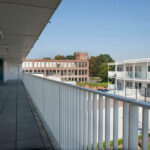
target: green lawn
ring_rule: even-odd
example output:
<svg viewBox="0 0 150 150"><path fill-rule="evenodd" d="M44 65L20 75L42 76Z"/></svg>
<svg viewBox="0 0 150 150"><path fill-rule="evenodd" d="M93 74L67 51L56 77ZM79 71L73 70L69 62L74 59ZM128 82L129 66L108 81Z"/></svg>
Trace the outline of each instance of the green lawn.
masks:
<svg viewBox="0 0 150 150"><path fill-rule="evenodd" d="M78 85L83 87L87 85L90 87L97 87L102 86L100 87L108 88L108 82L94 83L84 83L80 82L79 84L78 82Z"/></svg>

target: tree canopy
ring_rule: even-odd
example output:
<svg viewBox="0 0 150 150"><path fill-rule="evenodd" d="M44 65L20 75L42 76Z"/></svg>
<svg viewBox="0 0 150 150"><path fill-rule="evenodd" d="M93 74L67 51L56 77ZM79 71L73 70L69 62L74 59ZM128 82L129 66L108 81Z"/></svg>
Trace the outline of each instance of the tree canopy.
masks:
<svg viewBox="0 0 150 150"><path fill-rule="evenodd" d="M74 55L66 55L68 56L61 55L57 55L53 58L56 60L75 60L76 58L76 53L72 54Z"/></svg>
<svg viewBox="0 0 150 150"><path fill-rule="evenodd" d="M89 73L91 77L99 77L103 80L102 81L106 82L108 77L108 63L113 62L114 62L114 61L109 54L102 54L98 56L91 56L89 62Z"/></svg>
<svg viewBox="0 0 150 150"><path fill-rule="evenodd" d="M53 58L56 60L62 60L66 58L62 55L57 55Z"/></svg>
<svg viewBox="0 0 150 150"><path fill-rule="evenodd" d="M49 57L45 57L42 59L47 60L51 60L51 58Z"/></svg>

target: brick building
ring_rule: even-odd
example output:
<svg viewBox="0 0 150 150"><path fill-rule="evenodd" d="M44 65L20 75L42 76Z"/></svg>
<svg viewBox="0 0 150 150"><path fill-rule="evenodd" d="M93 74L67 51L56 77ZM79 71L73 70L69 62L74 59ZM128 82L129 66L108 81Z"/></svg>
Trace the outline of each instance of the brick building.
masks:
<svg viewBox="0 0 150 150"><path fill-rule="evenodd" d="M23 61L22 68L23 72L28 72L36 74L44 74L44 76L54 76L59 77L63 80L74 80L78 82L88 82L89 80L89 68L88 53L78 52L76 54L76 60L57 60L39 59L26 59Z"/></svg>

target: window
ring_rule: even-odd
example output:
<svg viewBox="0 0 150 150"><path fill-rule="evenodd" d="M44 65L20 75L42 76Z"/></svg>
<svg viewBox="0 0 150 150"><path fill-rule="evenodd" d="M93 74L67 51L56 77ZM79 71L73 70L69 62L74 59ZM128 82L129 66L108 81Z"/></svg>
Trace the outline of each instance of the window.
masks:
<svg viewBox="0 0 150 150"><path fill-rule="evenodd" d="M79 70L79 75L81 75L81 70Z"/></svg>
<svg viewBox="0 0 150 150"><path fill-rule="evenodd" d="M26 67L28 67L28 62L26 62Z"/></svg>
<svg viewBox="0 0 150 150"><path fill-rule="evenodd" d="M85 82L87 82L87 78L85 78Z"/></svg>
<svg viewBox="0 0 150 150"><path fill-rule="evenodd" d="M75 67L75 63L72 63L72 67Z"/></svg>
<svg viewBox="0 0 150 150"><path fill-rule="evenodd" d="M77 75L77 70L75 70L75 75Z"/></svg>
<svg viewBox="0 0 150 150"><path fill-rule="evenodd" d="M84 70L82 70L82 75L84 75Z"/></svg>
<svg viewBox="0 0 150 150"><path fill-rule="evenodd" d="M62 61L61 64L61 68L63 68L64 63Z"/></svg>
<svg viewBox="0 0 150 150"><path fill-rule="evenodd" d="M132 72L132 66L127 66L126 68L127 72Z"/></svg>
<svg viewBox="0 0 150 150"><path fill-rule="evenodd" d="M55 77L56 73L56 70L53 70L53 74Z"/></svg>
<svg viewBox="0 0 150 150"><path fill-rule="evenodd" d="M53 67L53 63L51 62L49 62L50 69L51 68Z"/></svg>
<svg viewBox="0 0 150 150"><path fill-rule="evenodd" d="M148 66L148 72L150 72L150 66Z"/></svg>
<svg viewBox="0 0 150 150"><path fill-rule="evenodd" d="M84 62L82 62L82 67L84 67Z"/></svg>
<svg viewBox="0 0 150 150"><path fill-rule="evenodd" d="M37 65L37 62L34 62L34 66L36 69Z"/></svg>
<svg viewBox="0 0 150 150"><path fill-rule="evenodd" d="M118 66L117 69L117 71L123 71L123 66Z"/></svg>
<svg viewBox="0 0 150 150"><path fill-rule="evenodd" d="M87 67L87 62L85 62L85 67Z"/></svg>
<svg viewBox="0 0 150 150"><path fill-rule="evenodd" d="M72 70L72 75L74 75L74 70Z"/></svg>
<svg viewBox="0 0 150 150"><path fill-rule="evenodd" d="M79 67L81 67L81 62L79 62Z"/></svg>
<svg viewBox="0 0 150 150"><path fill-rule="evenodd" d="M56 62L53 62L53 66L55 69L56 65Z"/></svg>
<svg viewBox="0 0 150 150"><path fill-rule="evenodd" d="M41 65L43 69L44 67L44 62L41 62Z"/></svg>
<svg viewBox="0 0 150 150"><path fill-rule="evenodd" d="M52 70L50 70L50 76L54 75L52 74Z"/></svg>
<svg viewBox="0 0 150 150"><path fill-rule="evenodd" d="M49 65L49 62L46 62L46 66L48 69Z"/></svg>
<svg viewBox="0 0 150 150"><path fill-rule="evenodd" d="M126 87L128 88L132 88L132 82L126 82Z"/></svg>
<svg viewBox="0 0 150 150"><path fill-rule="evenodd" d="M68 63L68 67L70 68L71 67L71 63Z"/></svg>
<svg viewBox="0 0 150 150"><path fill-rule="evenodd" d="M77 67L77 62L75 62L75 67Z"/></svg>
<svg viewBox="0 0 150 150"><path fill-rule="evenodd" d="M40 67L41 63L42 62L38 62L38 67Z"/></svg>
<svg viewBox="0 0 150 150"><path fill-rule="evenodd" d="M67 67L67 63L65 61L64 63L64 67L66 68Z"/></svg>
<svg viewBox="0 0 150 150"><path fill-rule="evenodd" d="M64 71L64 76L68 75L67 74L67 71L65 69Z"/></svg>
<svg viewBox="0 0 150 150"><path fill-rule="evenodd" d="M71 70L68 70L68 75L71 75Z"/></svg>
<svg viewBox="0 0 150 150"><path fill-rule="evenodd" d="M85 70L85 75L87 75L87 70Z"/></svg>
<svg viewBox="0 0 150 150"><path fill-rule="evenodd" d="M57 62L57 68L60 68L60 62Z"/></svg>
<svg viewBox="0 0 150 150"><path fill-rule="evenodd" d="M63 76L63 70L61 70L61 76Z"/></svg>
<svg viewBox="0 0 150 150"><path fill-rule="evenodd" d="M141 72L142 71L142 67L140 66L136 66L135 69L136 72Z"/></svg>
<svg viewBox="0 0 150 150"><path fill-rule="evenodd" d="M57 76L60 76L60 70L57 71Z"/></svg>

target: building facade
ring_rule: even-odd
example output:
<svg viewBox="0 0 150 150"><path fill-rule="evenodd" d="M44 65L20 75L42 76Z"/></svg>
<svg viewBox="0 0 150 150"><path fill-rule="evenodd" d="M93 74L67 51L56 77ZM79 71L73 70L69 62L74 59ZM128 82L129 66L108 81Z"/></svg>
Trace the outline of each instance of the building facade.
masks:
<svg viewBox="0 0 150 150"><path fill-rule="evenodd" d="M112 79L114 79L114 84L109 84L109 90L114 90L118 91L129 92L126 94L133 96L131 95L135 95L136 89L141 89L140 91L141 95L145 95L149 97L150 95L150 58L145 58L147 59L143 59L129 60L112 63L110 63L108 67L109 67L108 76L109 81Z"/></svg>
<svg viewBox="0 0 150 150"><path fill-rule="evenodd" d="M76 54L76 60L57 60L39 59L26 59L23 61L22 68L23 72L27 72L37 74L42 74L45 76L53 76L61 78L63 80L72 80L78 82L88 82L89 80L89 68L88 53L83 53L79 52L77 53Z"/></svg>

